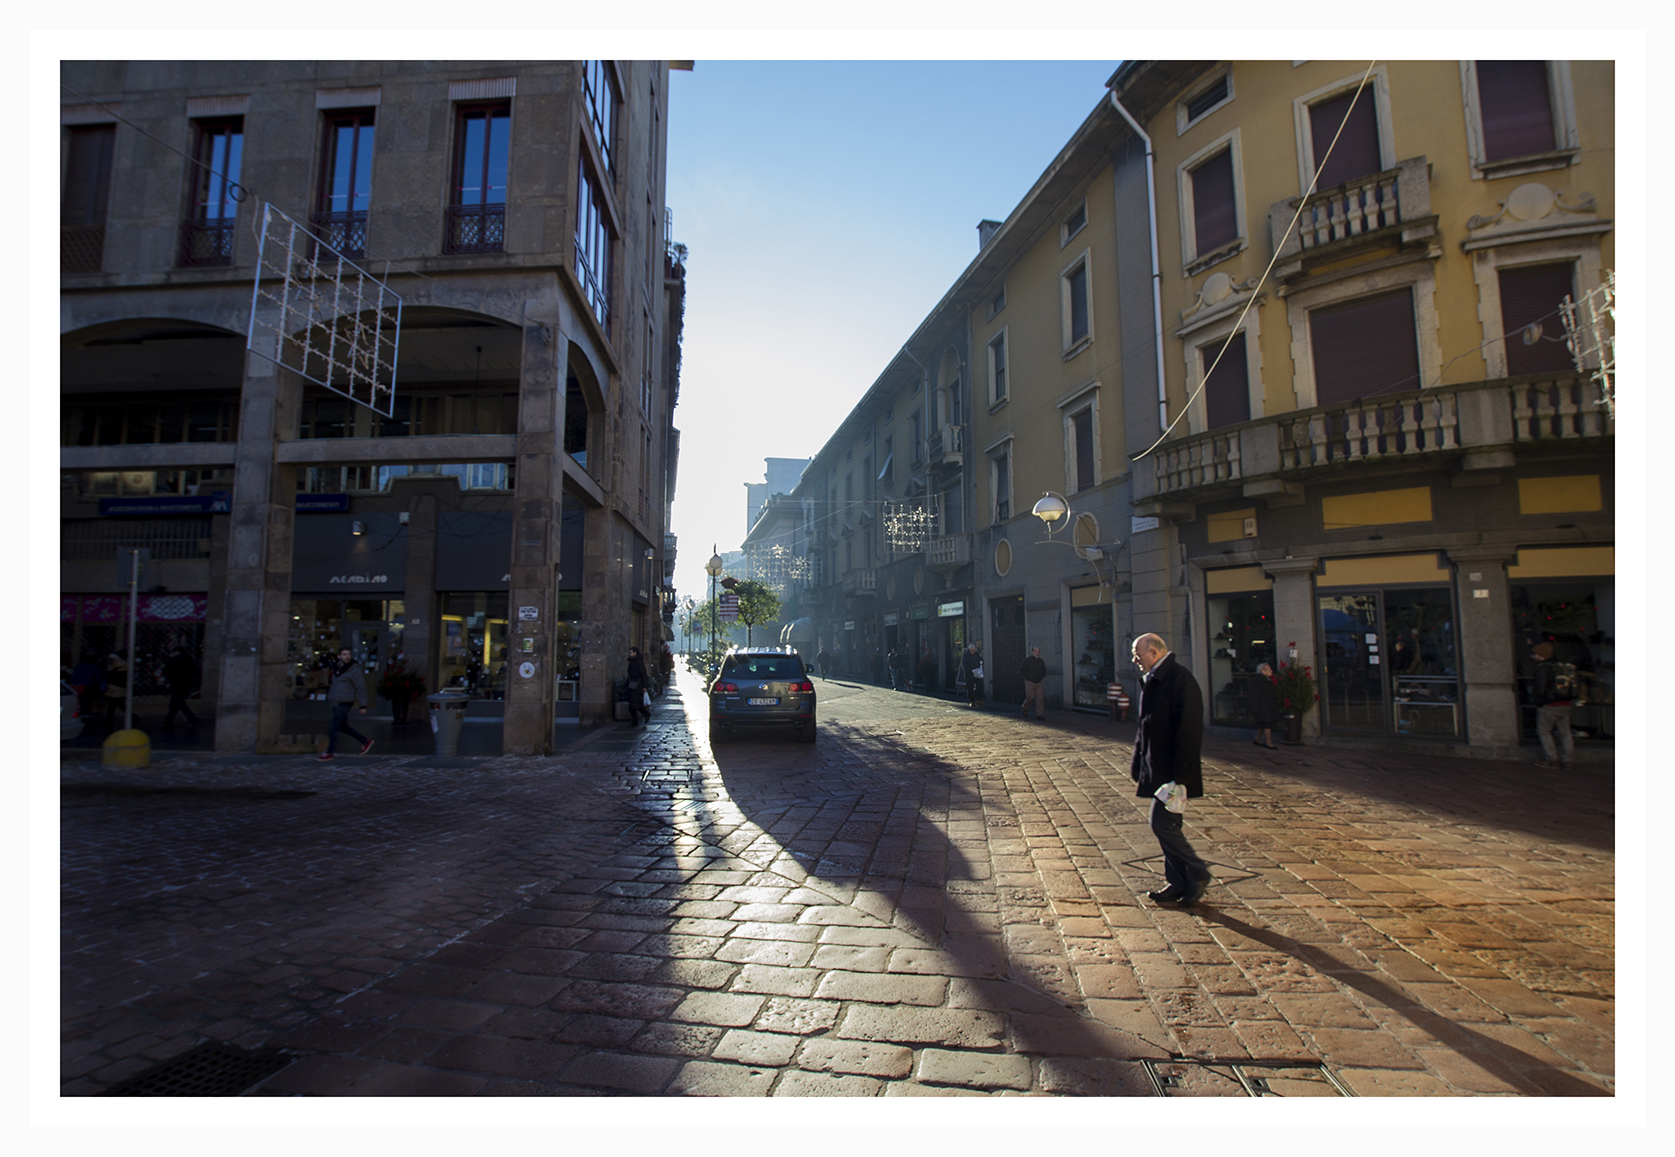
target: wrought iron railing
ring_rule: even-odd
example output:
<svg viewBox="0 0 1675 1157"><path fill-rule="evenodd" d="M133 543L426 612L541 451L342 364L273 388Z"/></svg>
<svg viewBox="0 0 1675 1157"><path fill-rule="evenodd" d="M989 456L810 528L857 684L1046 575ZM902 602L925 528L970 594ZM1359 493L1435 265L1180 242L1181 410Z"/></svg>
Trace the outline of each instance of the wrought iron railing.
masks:
<svg viewBox="0 0 1675 1157"><path fill-rule="evenodd" d="M453 205L448 208L444 251L451 254L500 252L504 251L505 205Z"/></svg>
<svg viewBox="0 0 1675 1157"><path fill-rule="evenodd" d="M321 212L311 215L311 225L315 233L326 246L340 256L352 259L363 259L366 253L367 212ZM316 253L317 260L330 255L322 253Z"/></svg>
<svg viewBox="0 0 1675 1157"><path fill-rule="evenodd" d="M229 266L233 264L236 217L209 219L189 219L182 222L178 265L186 267Z"/></svg>
<svg viewBox="0 0 1675 1157"><path fill-rule="evenodd" d="M97 272L102 269L103 248L105 239L105 225L101 223L88 225L67 225L61 227L61 273L76 273Z"/></svg>

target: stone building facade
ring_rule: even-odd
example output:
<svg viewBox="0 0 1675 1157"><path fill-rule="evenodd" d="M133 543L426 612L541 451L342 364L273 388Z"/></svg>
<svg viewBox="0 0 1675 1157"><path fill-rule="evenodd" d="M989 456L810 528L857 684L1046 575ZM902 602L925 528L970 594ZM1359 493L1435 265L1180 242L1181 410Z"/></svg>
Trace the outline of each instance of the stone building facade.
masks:
<svg viewBox="0 0 1675 1157"><path fill-rule="evenodd" d="M140 691L170 645L200 651L217 750L248 751L276 735L320 729L320 664L339 644L354 648L373 683L398 654L434 689L453 686L473 696L468 717L495 721L507 752L550 752L556 725L606 720L628 645L656 646L669 636L666 591L675 559L668 523L674 476L684 253L665 234L668 62L263 62L67 62L63 64L62 479L64 651L108 649L123 599L111 559L117 545L147 546L154 561L141 602ZM277 325L271 295L256 293L262 212L271 205L318 238L311 255L348 258L403 299L393 403L378 413L279 364L277 340L250 319Z"/></svg>

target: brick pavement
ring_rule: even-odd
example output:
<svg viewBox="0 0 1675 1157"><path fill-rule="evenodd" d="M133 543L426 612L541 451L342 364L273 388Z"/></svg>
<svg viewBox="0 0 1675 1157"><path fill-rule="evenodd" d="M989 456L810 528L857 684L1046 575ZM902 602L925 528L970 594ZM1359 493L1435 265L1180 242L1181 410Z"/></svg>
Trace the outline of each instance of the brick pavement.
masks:
<svg viewBox="0 0 1675 1157"><path fill-rule="evenodd" d="M170 759L113 787L114 774L65 763L63 1092L92 1093L206 1038L290 1049L302 1057L256 1090L271 1095L1151 1095L1148 1060L1180 1075L1172 1095L1239 1093L1228 1062L1319 1063L1359 1095L1599 1094L1614 1090L1613 833L1608 770L1570 780L1528 767L1301 748L1270 754L1216 738L1207 743L1206 799L1193 802L1188 828L1223 880L1196 911L1159 910L1142 897L1156 883L1156 847L1126 771L1130 727L1063 713L1045 725L923 697L822 680L822 738L813 748L760 735L709 748L695 683L682 679L693 721L673 693L647 729L606 728L552 759Z"/></svg>

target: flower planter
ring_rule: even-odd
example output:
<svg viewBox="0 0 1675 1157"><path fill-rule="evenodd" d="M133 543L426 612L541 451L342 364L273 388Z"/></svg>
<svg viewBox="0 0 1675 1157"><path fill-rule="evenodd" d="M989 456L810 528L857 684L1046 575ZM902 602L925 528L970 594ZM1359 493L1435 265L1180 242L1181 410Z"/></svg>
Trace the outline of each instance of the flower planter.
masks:
<svg viewBox="0 0 1675 1157"><path fill-rule="evenodd" d="M1302 730L1302 719L1300 715L1290 714L1282 717L1282 722L1284 727L1283 742L1289 745L1302 745L1303 741Z"/></svg>

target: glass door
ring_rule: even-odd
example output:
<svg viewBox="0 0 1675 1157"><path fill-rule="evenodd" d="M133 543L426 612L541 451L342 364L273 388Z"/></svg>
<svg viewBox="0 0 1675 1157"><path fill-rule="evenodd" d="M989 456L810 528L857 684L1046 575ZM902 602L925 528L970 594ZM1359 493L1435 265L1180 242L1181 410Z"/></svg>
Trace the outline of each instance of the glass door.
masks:
<svg viewBox="0 0 1675 1157"><path fill-rule="evenodd" d="M343 624L343 645L349 648L362 670L368 697L368 708L378 705L376 687L385 663L387 628L384 622L350 621Z"/></svg>
<svg viewBox="0 0 1675 1157"><path fill-rule="evenodd" d="M1319 596L1318 603L1320 619L1321 659L1319 666L1319 692L1323 711L1322 726L1334 730L1387 732L1389 727L1384 680L1385 669L1380 651L1382 617L1378 592Z"/></svg>

